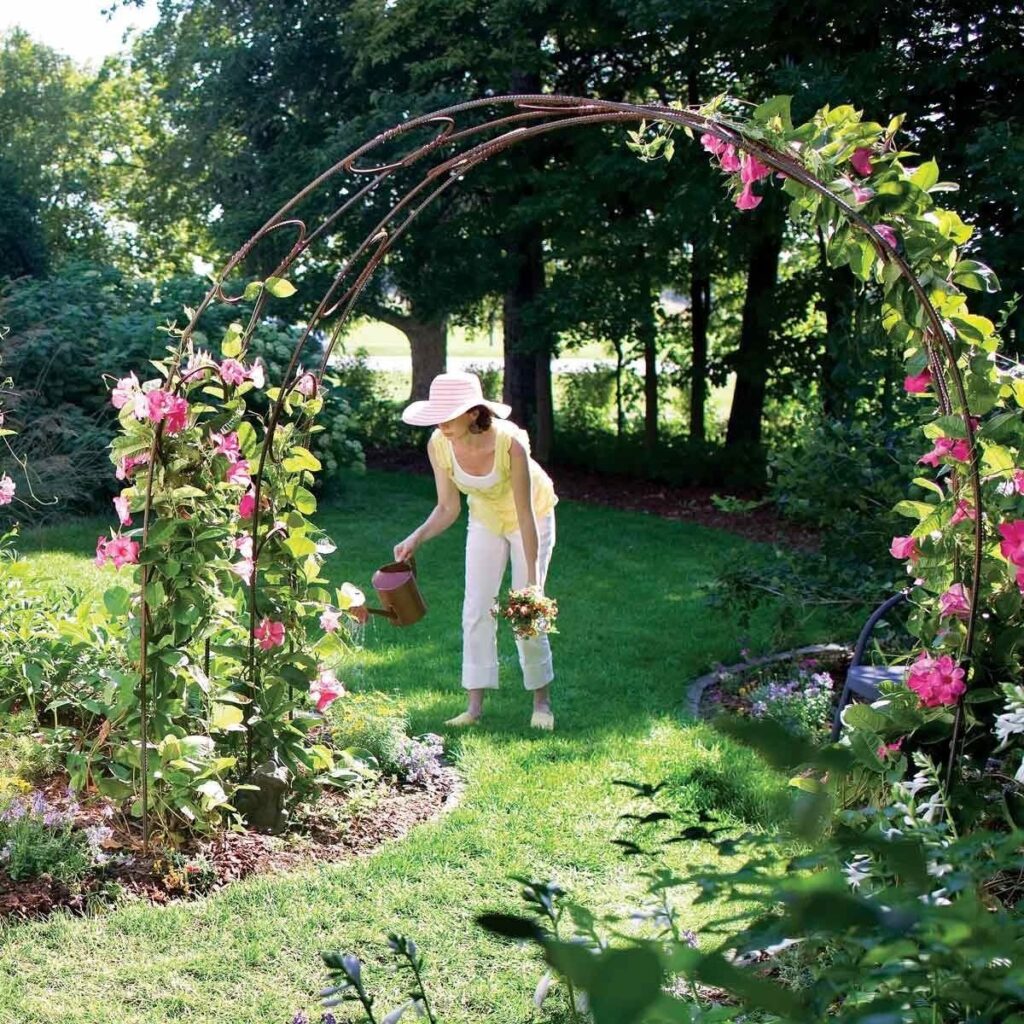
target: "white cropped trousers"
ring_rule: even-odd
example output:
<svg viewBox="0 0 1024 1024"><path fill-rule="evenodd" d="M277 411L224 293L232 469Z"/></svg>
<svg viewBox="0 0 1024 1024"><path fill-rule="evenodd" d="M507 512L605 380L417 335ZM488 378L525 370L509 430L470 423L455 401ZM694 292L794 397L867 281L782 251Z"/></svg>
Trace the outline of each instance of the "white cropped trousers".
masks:
<svg viewBox="0 0 1024 1024"><path fill-rule="evenodd" d="M497 650L497 620L491 612L497 601L510 556L512 565L512 589L526 586L528 576L523 542L519 531L503 535L496 534L470 517L467 533L464 604L463 609L463 657L462 686L467 689L492 689L500 686ZM549 639L545 634L535 638L516 641L526 690L540 689L552 681L554 674ZM555 519L552 513L538 520L538 583L543 589L555 541Z"/></svg>

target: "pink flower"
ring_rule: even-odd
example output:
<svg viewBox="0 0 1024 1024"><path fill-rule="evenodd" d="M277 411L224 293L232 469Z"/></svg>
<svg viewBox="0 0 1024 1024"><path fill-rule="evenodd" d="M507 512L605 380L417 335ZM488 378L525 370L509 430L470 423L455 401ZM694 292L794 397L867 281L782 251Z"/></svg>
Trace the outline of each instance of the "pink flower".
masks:
<svg viewBox="0 0 1024 1024"><path fill-rule="evenodd" d="M255 362L249 372L249 378L256 389L262 389L265 384L265 374L263 365L259 362Z"/></svg>
<svg viewBox="0 0 1024 1024"><path fill-rule="evenodd" d="M746 184L735 200L736 207L742 211L752 210L758 206L762 201L762 197L755 195L751 184Z"/></svg>
<svg viewBox="0 0 1024 1024"><path fill-rule="evenodd" d="M1015 577L1018 587L1022 594L1024 594L1024 566L1018 566Z"/></svg>
<svg viewBox="0 0 1024 1024"><path fill-rule="evenodd" d="M224 456L231 463L237 462L241 457L240 443L237 432L232 432L227 434L210 433L210 441L215 444L214 454Z"/></svg>
<svg viewBox="0 0 1024 1024"><path fill-rule="evenodd" d="M893 229L885 225L874 225L874 230L883 240L889 248L896 250L898 246L898 237Z"/></svg>
<svg viewBox="0 0 1024 1024"><path fill-rule="evenodd" d="M960 499L954 512L950 520L950 525L956 525L961 522L967 520L974 520L976 517L975 509L965 499Z"/></svg>
<svg viewBox="0 0 1024 1024"><path fill-rule="evenodd" d="M100 537L97 543L95 563L98 567L102 567L108 561L112 561L118 570L125 564L134 564L138 562L139 543L120 536L115 536L108 540Z"/></svg>
<svg viewBox="0 0 1024 1024"><path fill-rule="evenodd" d="M168 392L158 388L145 393L145 417L154 423L159 423L168 415L171 409L173 396Z"/></svg>
<svg viewBox="0 0 1024 1024"><path fill-rule="evenodd" d="M111 401L114 408L120 410L130 401L134 401L140 390L140 384L134 372L125 378L119 379L112 392Z"/></svg>
<svg viewBox="0 0 1024 1024"><path fill-rule="evenodd" d="M177 434L186 427L189 408L187 401L182 397L176 396L171 399L170 406L165 419L167 434L172 435Z"/></svg>
<svg viewBox="0 0 1024 1024"><path fill-rule="evenodd" d="M113 503L121 525L124 526L130 526L132 522L129 510L129 500L121 495L113 499Z"/></svg>
<svg viewBox="0 0 1024 1024"><path fill-rule="evenodd" d="M735 148L732 144L726 144L719 155L721 167L725 172L732 173L741 170L741 162Z"/></svg>
<svg viewBox="0 0 1024 1024"><path fill-rule="evenodd" d="M255 509L255 495L253 491L249 491L241 498L238 508L238 513L241 519L252 519Z"/></svg>
<svg viewBox="0 0 1024 1024"><path fill-rule="evenodd" d="M771 175L771 168L767 166L754 156L750 154L744 153L740 158L740 175L742 183L747 184L751 184L756 181Z"/></svg>
<svg viewBox="0 0 1024 1024"><path fill-rule="evenodd" d="M918 695L924 707L934 707L955 704L966 688L964 681L964 670L956 664L948 654L934 659L926 652L922 652L909 670L907 678L907 686Z"/></svg>
<svg viewBox="0 0 1024 1024"><path fill-rule="evenodd" d="M253 539L251 535L247 534L243 534L235 538L233 545L236 550L241 553L244 558L251 559L253 556Z"/></svg>
<svg viewBox="0 0 1024 1024"><path fill-rule="evenodd" d="M705 150L715 156L719 156L728 144L709 133L705 133L700 138L700 143Z"/></svg>
<svg viewBox="0 0 1024 1024"><path fill-rule="evenodd" d="M255 566L252 557L246 557L230 565L230 571L237 575L247 586L251 585Z"/></svg>
<svg viewBox="0 0 1024 1024"><path fill-rule="evenodd" d="M853 198L856 203L861 204L865 203L871 199L875 193L871 188L860 186L851 182L851 189Z"/></svg>
<svg viewBox="0 0 1024 1024"><path fill-rule="evenodd" d="M313 397L316 393L317 385L316 379L313 373L309 372L304 372L296 379L295 390L307 398Z"/></svg>
<svg viewBox="0 0 1024 1024"><path fill-rule="evenodd" d="M951 617L960 618L965 620L969 618L970 608L968 594L963 584L953 584L939 599L940 617Z"/></svg>
<svg viewBox="0 0 1024 1024"><path fill-rule="evenodd" d="M966 439L956 439L944 437L936 438L934 448L919 459L918 463L926 464L935 467L939 466L941 458L948 457L961 462L967 462L970 458L970 448Z"/></svg>
<svg viewBox="0 0 1024 1024"><path fill-rule="evenodd" d="M907 393L914 394L926 393L930 390L932 383L932 377L931 370L926 367L922 372L916 375L905 377L904 384L904 388Z"/></svg>
<svg viewBox="0 0 1024 1024"><path fill-rule="evenodd" d="M127 456L118 463L115 476L120 480L127 480L137 466L149 464L149 452L144 452L136 456Z"/></svg>
<svg viewBox="0 0 1024 1024"><path fill-rule="evenodd" d="M6 472L0 479L0 506L11 504L16 492L16 486L14 481Z"/></svg>
<svg viewBox="0 0 1024 1024"><path fill-rule="evenodd" d="M284 623L277 621L271 621L265 616L254 630L253 634L262 650L267 651L284 644L285 630Z"/></svg>
<svg viewBox="0 0 1024 1024"><path fill-rule="evenodd" d="M888 759L892 755L899 754L902 744L904 738L903 737L892 743L880 745L876 751L876 756L883 761Z"/></svg>
<svg viewBox="0 0 1024 1024"><path fill-rule="evenodd" d="M248 377L248 370L240 361L229 358L222 361L220 365L220 373L223 381L227 384L234 386L241 385Z"/></svg>
<svg viewBox="0 0 1024 1024"><path fill-rule="evenodd" d="M1012 478L1014 486L1018 494L1024 494L1024 470L1020 469L1015 469Z"/></svg>
<svg viewBox="0 0 1024 1024"><path fill-rule="evenodd" d="M893 557L899 559L909 559L912 561L916 561L920 554L917 545L916 539L910 536L904 536L902 537L894 537L891 544L890 552Z"/></svg>
<svg viewBox="0 0 1024 1024"><path fill-rule="evenodd" d="M334 632L339 628L341 612L329 607L322 612L319 622L322 629L326 632Z"/></svg>
<svg viewBox="0 0 1024 1024"><path fill-rule="evenodd" d="M850 160L850 164L854 171L863 177L870 176L873 171L873 167L871 159L872 151L869 147L858 147L851 156Z"/></svg>
<svg viewBox="0 0 1024 1024"><path fill-rule="evenodd" d="M1004 522L998 527L1002 540L1000 546L1000 551L1005 558L1019 568L1024 567L1024 520L1017 520L1009 522Z"/></svg>
<svg viewBox="0 0 1024 1024"><path fill-rule="evenodd" d="M200 349L190 352L182 375L187 380L192 380L193 378L204 379L208 378L212 369L216 365L208 352Z"/></svg>
<svg viewBox="0 0 1024 1024"><path fill-rule="evenodd" d="M330 704L337 698L346 694L343 684L337 678L334 672L321 666L318 676L310 685L310 696L315 700L318 712L323 713Z"/></svg>
<svg viewBox="0 0 1024 1024"><path fill-rule="evenodd" d="M251 482L251 476L248 462L244 460L232 463L229 467L226 476L226 482L237 485L248 486Z"/></svg>

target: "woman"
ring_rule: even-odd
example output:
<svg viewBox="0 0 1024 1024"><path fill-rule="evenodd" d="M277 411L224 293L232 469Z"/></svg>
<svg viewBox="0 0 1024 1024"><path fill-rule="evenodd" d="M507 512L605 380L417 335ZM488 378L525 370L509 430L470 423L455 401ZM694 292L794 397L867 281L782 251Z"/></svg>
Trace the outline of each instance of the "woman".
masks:
<svg viewBox="0 0 1024 1024"><path fill-rule="evenodd" d="M557 501L550 478L530 456L527 434L507 420L511 407L484 399L479 379L473 373L444 373L432 380L429 400L412 403L403 413L403 420L411 425L436 426L427 447L436 482L437 505L427 519L393 550L396 560L408 560L422 543L440 535L455 522L461 511L460 492L468 495L469 517L466 549L462 685L468 692L467 710L446 724L469 727L481 717L485 690L498 688L497 623L492 613L511 554L513 589L529 586L543 588L555 539L554 507ZM549 639L543 635L517 642L525 688L533 693L532 727L551 730L555 726L549 698L553 671Z"/></svg>

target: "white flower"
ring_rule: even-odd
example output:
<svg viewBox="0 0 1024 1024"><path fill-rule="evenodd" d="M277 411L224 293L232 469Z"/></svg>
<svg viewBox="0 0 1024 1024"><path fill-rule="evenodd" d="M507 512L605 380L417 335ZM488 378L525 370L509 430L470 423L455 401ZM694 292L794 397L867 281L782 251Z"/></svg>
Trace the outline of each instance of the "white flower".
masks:
<svg viewBox="0 0 1024 1024"><path fill-rule="evenodd" d="M864 881L871 877L871 858L867 855L857 855L850 861L845 864L843 872L850 886L856 890Z"/></svg>

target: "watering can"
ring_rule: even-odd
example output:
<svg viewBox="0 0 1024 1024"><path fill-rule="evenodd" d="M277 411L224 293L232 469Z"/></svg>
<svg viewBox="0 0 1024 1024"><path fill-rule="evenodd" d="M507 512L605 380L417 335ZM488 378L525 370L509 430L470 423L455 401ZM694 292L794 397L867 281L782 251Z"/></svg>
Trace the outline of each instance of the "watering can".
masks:
<svg viewBox="0 0 1024 1024"><path fill-rule="evenodd" d="M426 606L416 582L416 570L414 558L407 561L397 561L381 567L374 574L371 582L382 606L381 608L366 608L367 612L388 617L395 626L409 626L420 620L426 614Z"/></svg>

